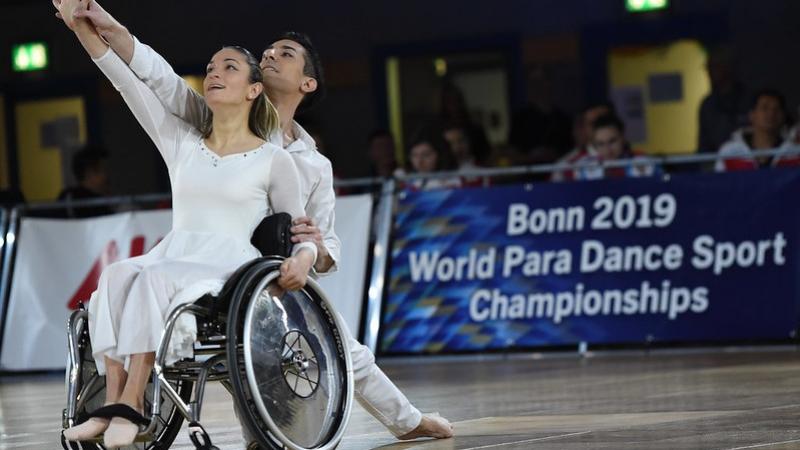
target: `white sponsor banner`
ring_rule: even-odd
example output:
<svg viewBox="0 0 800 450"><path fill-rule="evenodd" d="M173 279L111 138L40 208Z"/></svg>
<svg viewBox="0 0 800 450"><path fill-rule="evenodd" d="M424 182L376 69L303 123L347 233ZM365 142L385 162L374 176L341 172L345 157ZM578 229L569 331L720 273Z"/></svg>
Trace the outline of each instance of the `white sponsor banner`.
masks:
<svg viewBox="0 0 800 450"><path fill-rule="evenodd" d="M44 370L65 368L67 355L66 320L79 301L86 301L95 288L102 269L113 262L145 253L167 234L171 226L171 210L122 213L96 218L74 220L29 218L22 219L17 238L17 250L5 326L2 351L0 355L0 370ZM371 212L371 200L368 195L338 198L336 207L337 231L342 239L342 262L339 272L322 280L323 289L354 332L358 332L361 308Z"/></svg>
<svg viewBox="0 0 800 450"><path fill-rule="evenodd" d="M86 301L96 287L100 272L106 266L116 261L140 254L152 247L169 231L171 224L171 211L149 211L124 213L96 218L75 220L26 218L22 219L17 240L17 250L7 313L0 365L4 370L37 370L62 368L66 363L66 320L79 301Z"/></svg>
<svg viewBox="0 0 800 450"><path fill-rule="evenodd" d="M342 243L341 258L338 271L328 276L322 277L318 280L325 293L336 309L342 316L355 337L358 338L360 329L360 321L363 301L370 232L370 225L372 217L372 197L368 194L347 196L337 198L335 211L336 217L335 230Z"/></svg>

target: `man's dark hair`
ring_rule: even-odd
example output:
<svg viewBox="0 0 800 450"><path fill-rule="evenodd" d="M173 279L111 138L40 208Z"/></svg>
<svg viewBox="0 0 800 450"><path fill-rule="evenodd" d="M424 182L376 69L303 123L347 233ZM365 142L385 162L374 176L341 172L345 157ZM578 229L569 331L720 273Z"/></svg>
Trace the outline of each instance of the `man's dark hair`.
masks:
<svg viewBox="0 0 800 450"><path fill-rule="evenodd" d="M776 89L769 88L765 88L756 92L753 96L750 103L749 107L749 111L753 111L757 107L759 100L763 97L769 97L773 98L777 100L785 116L788 114L787 105L785 97L781 92Z"/></svg>
<svg viewBox="0 0 800 450"><path fill-rule="evenodd" d="M99 167L108 157L108 153L106 149L98 145L95 145L87 145L73 155L72 160L72 171L77 181L80 182L84 180L88 171Z"/></svg>
<svg viewBox="0 0 800 450"><path fill-rule="evenodd" d="M306 34L293 31L288 31L271 40L268 47L270 47L276 42L282 40L290 40L302 46L304 50L304 75L315 79L317 83L317 89L314 91L305 95L298 108L298 112L305 112L313 108L323 100L326 92L323 69L319 55L310 39Z"/></svg>
<svg viewBox="0 0 800 450"><path fill-rule="evenodd" d="M595 131L602 128L613 127L619 130L624 135L625 127L624 123L616 114L605 114L600 116L593 122L592 126L592 130Z"/></svg>

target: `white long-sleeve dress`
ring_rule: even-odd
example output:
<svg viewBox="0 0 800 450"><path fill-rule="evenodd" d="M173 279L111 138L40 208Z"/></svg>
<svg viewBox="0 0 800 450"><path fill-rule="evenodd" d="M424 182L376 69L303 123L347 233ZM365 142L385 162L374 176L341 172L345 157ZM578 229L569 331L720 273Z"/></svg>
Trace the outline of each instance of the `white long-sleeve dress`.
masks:
<svg viewBox="0 0 800 450"><path fill-rule="evenodd" d="M331 162L317 150L315 141L304 128L294 121L292 123L293 133L297 138L293 143L284 143L282 130L276 130L270 137L269 142L285 149L294 160L300 177L301 200L307 215L312 218L322 234L323 243L334 263L325 273L313 272L319 275L327 275L337 271L341 253L341 242L334 229L336 196L333 187L333 172ZM166 60L149 46L134 38L134 51L129 67L154 93L171 113L196 126L202 125L210 111L203 97L191 88L184 79L177 74Z"/></svg>
<svg viewBox="0 0 800 450"><path fill-rule="evenodd" d="M102 272L97 289L89 301L89 327L95 361L100 373L105 373L104 356L123 362L127 368L129 355L155 351L163 331L166 317L178 305L195 300L207 293L217 294L227 279L239 266L261 254L249 243L252 232L267 212L269 202L275 212L287 212L293 217L303 216L297 170L290 155L280 147L267 143L249 151L220 157L204 145L204 140L197 129L169 113L145 84L137 78L124 61L110 49L104 55L94 61L122 95L134 115L156 145L168 168L173 198L173 220L171 232L147 254L111 264ZM194 318L184 313L176 325L167 356L167 364L191 355L196 329ZM313 243L295 245L295 253L306 247L317 254Z"/></svg>

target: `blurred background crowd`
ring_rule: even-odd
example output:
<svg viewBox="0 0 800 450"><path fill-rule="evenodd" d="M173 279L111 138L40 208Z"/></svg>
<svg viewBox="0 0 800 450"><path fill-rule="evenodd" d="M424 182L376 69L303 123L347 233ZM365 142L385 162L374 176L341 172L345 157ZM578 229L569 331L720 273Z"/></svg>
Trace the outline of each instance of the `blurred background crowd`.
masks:
<svg viewBox="0 0 800 450"><path fill-rule="evenodd" d="M651 176L678 169L661 165L655 156L698 153L719 154L728 157L679 170L724 171L795 165L800 161L791 149L799 145L800 65L798 58L800 3L792 1L704 0L607 0L468 2L349 2L298 4L230 0L221 7L217 2L127 2L108 0L104 4L141 40L155 48L192 84L200 83L206 57L223 44L238 43L258 54L270 37L290 28L310 34L323 58L327 99L297 119L314 136L319 150L332 160L336 178L387 177L443 171L462 171L463 175L409 181L409 187L422 189L487 185L488 179L469 174L473 169L548 164L574 165L529 177L530 181L571 181L626 176ZM169 191L168 178L151 143L73 38L67 39L48 2L13 0L0 4L0 43L9 52L0 70L0 184L5 204ZM36 52L45 51L45 67L17 67ZM775 155L754 158L750 151L776 149ZM630 159L629 165L605 166L601 162Z"/></svg>

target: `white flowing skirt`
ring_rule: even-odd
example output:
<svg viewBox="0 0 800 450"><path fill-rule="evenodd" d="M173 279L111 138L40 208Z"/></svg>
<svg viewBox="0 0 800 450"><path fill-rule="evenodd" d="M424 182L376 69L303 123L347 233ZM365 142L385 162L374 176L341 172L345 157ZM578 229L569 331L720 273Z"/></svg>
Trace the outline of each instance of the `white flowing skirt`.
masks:
<svg viewBox="0 0 800 450"><path fill-rule="evenodd" d="M100 277L97 290L93 293L88 304L90 337L99 374L105 374L104 356L120 362L128 369L130 355L156 351L168 316L179 305L195 301L206 294L218 294L227 279L239 266L261 255L250 243L223 234L172 230L164 239L145 255L116 262L106 267ZM167 364L192 356L196 332L196 322L192 314L181 314L175 326L166 359Z"/></svg>

